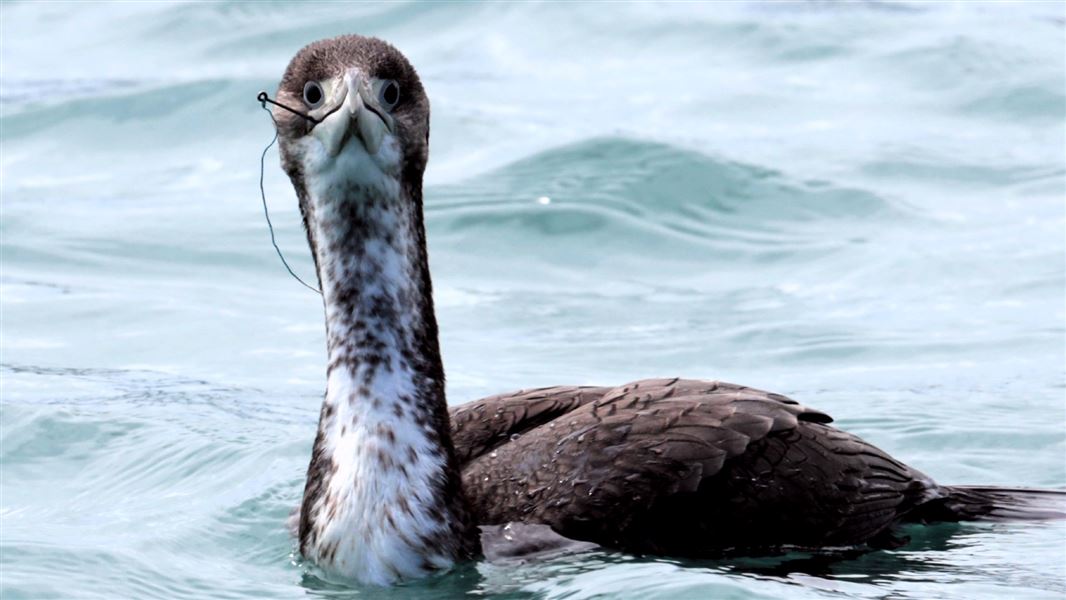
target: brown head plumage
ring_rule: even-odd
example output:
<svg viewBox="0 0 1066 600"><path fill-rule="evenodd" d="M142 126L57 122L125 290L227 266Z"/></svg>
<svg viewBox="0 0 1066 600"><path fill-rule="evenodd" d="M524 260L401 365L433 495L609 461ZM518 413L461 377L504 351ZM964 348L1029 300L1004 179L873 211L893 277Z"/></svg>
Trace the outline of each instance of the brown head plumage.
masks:
<svg viewBox="0 0 1066 600"><path fill-rule="evenodd" d="M384 137L394 137L399 147L399 165L383 158L376 161L383 170L419 184L428 158L429 102L417 73L405 57L395 47L380 39L355 35L345 35L311 43L299 51L290 62L278 87L277 101L324 120L316 125L285 110L275 109L274 114L278 127L283 167L300 191L308 168L319 166L308 164L309 159L329 159L314 153L315 139L333 156L354 137L361 137L365 150L372 155L380 153L380 140L364 139L375 135L374 123L330 123L345 116L357 121L379 119L384 125ZM334 130L347 126L349 134L325 132L331 124ZM342 115L345 106L351 111L351 115ZM353 98L358 91L361 98Z"/></svg>

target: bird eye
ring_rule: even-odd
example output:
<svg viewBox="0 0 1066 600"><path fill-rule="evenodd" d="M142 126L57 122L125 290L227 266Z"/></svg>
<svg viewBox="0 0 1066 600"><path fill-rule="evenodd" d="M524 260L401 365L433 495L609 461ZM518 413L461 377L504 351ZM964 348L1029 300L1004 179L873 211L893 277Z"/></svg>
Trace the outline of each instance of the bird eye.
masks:
<svg viewBox="0 0 1066 600"><path fill-rule="evenodd" d="M312 109L318 108L323 102L325 94L320 84L315 81L308 81L305 85L303 91L303 101Z"/></svg>
<svg viewBox="0 0 1066 600"><path fill-rule="evenodd" d="M379 103L385 108L391 110L398 103L400 95L400 90L398 85L395 81L387 80L381 86L379 90Z"/></svg>

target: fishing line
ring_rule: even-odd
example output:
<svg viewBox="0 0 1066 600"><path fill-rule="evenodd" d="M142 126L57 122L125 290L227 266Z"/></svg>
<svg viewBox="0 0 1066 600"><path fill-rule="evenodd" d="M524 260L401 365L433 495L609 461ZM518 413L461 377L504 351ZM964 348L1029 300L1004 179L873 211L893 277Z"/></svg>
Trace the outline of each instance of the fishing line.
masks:
<svg viewBox="0 0 1066 600"><path fill-rule="evenodd" d="M301 112L286 105L277 102L269 98L267 92L262 91L257 95L257 99L261 104L261 106L269 112L269 109L266 109L266 103L270 103L310 121L316 125L322 122L322 119L317 119L304 112ZM271 113L272 121L273 117Z"/></svg>
<svg viewBox="0 0 1066 600"><path fill-rule="evenodd" d="M269 114L274 126L275 133L272 140L264 149L261 155L259 185L264 213L270 234L271 242L284 266L291 276L307 288L321 295L321 290L308 284L294 272L286 260L276 241L274 229L270 217L264 187L265 157L270 148L278 141L278 125L271 111L265 104L269 102L291 112L307 119L317 124L317 120L312 117L269 99L266 92L261 92L257 95L257 99L261 104L262 108Z"/></svg>

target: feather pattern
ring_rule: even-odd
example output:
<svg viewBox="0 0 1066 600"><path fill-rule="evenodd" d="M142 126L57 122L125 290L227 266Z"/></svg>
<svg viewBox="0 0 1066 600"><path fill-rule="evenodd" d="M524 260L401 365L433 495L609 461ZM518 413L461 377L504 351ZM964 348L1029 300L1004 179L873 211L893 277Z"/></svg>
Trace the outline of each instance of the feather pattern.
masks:
<svg viewBox="0 0 1066 600"><path fill-rule="evenodd" d="M615 388L548 388L491 397L452 409L452 429L463 471L463 484L473 510L482 524L524 521L547 523L563 535L632 551L703 556L739 549L766 550L788 546L852 545L867 542L899 521L910 509L936 494L933 481L856 437L828 426L832 418L783 396L723 382L673 379L642 380Z"/></svg>

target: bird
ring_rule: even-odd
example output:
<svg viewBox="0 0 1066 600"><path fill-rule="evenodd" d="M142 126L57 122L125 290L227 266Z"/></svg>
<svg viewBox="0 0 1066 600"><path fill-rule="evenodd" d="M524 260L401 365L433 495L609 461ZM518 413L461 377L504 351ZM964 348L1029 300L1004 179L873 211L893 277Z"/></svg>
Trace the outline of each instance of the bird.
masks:
<svg viewBox="0 0 1066 600"><path fill-rule="evenodd" d="M900 524L946 521L1062 518L1066 491L943 485L856 436L834 427L830 416L783 395L719 381L673 378L639 380L613 387L559 386L504 393L449 408L434 308L423 212L423 176L429 153L430 101L415 69L396 47L374 37L347 35L313 42L297 52L279 82L273 108L281 166L294 187L323 300L327 348L326 385L301 503L295 518L300 554L327 573L383 587L430 574L482 556L481 527L514 523L544 525L560 536L634 554L691 557L770 554L787 549L842 547L884 548L902 543L895 531Z"/></svg>

